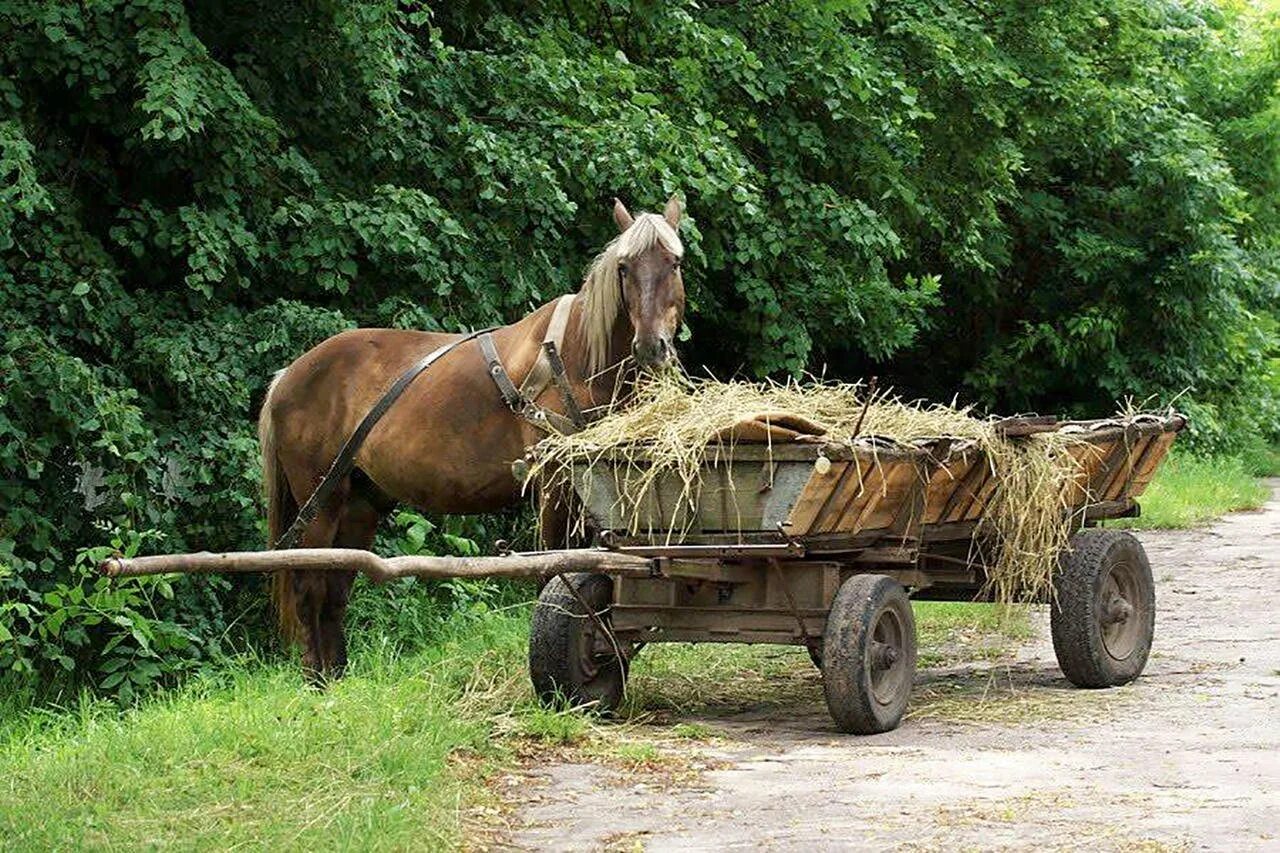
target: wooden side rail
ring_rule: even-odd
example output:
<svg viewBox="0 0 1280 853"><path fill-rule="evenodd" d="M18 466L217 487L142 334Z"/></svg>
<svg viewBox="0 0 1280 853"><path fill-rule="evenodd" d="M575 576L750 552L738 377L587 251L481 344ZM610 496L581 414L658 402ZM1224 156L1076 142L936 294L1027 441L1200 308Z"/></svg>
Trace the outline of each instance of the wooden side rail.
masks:
<svg viewBox="0 0 1280 853"><path fill-rule="evenodd" d="M365 550L332 548L300 548L280 550L218 553L205 552L127 558L114 556L100 563L98 569L106 577L123 577L175 573L191 574L268 572L283 569L309 571L359 571L377 583L401 577L431 578L476 577L547 577L562 573L582 572L651 577L657 569L652 559L600 549L579 549L494 556L461 557L455 556L404 556L383 558Z"/></svg>

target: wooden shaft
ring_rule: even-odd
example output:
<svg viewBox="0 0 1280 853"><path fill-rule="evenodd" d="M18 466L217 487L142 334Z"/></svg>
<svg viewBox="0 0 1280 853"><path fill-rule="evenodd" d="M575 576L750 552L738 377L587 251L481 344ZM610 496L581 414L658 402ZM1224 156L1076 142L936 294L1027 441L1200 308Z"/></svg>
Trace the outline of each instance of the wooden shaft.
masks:
<svg viewBox="0 0 1280 853"><path fill-rule="evenodd" d="M463 557L451 556L406 556L383 558L364 550L332 548L301 548L264 551L159 555L132 558L112 557L99 564L98 570L109 578L174 573L192 574L265 572L279 570L326 571L359 571L378 583L401 577L434 578L471 577L532 577L578 572L631 575L646 577L653 575L653 561L647 558L598 549L579 549L498 556Z"/></svg>

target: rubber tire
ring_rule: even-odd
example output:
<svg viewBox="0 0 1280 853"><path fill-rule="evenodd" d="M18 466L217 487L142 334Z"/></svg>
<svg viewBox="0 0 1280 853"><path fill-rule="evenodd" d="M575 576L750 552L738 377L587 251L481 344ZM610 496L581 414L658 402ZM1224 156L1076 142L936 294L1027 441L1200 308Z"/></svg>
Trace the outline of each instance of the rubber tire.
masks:
<svg viewBox="0 0 1280 853"><path fill-rule="evenodd" d="M625 654L620 662L616 656L597 662L598 671L593 677L584 672L584 662L581 651L583 630L595 630L594 624L579 600L569 589L561 577L554 577L541 591L531 622L529 654L529 671L535 692L542 703L553 708L590 706L606 714L616 709L622 701L628 667ZM612 601L613 581L606 575L580 573L563 576L608 625L608 609Z"/></svg>
<svg viewBox="0 0 1280 853"><path fill-rule="evenodd" d="M1155 592L1150 565L1143 546L1136 538L1127 532L1094 528L1080 531L1073 536L1068 549L1060 556L1058 573L1055 579L1055 599L1051 606L1051 635L1056 656L1063 674L1075 685L1082 688L1102 688L1126 684L1139 676L1146 664L1154 636ZM1138 602L1130 602L1141 622L1137 629L1140 633L1134 647L1124 659L1113 658L1104 643L1099 611L1103 587L1111 567L1120 561L1129 561L1138 587Z"/></svg>
<svg viewBox="0 0 1280 853"><path fill-rule="evenodd" d="M908 704L915 672L917 649L914 619L910 601L902 584L885 575L863 574L850 577L843 583L833 601L824 634L822 660L823 687L828 709L839 731L866 735L891 731L899 725ZM896 611L904 636L905 688L888 704L878 702L872 691L871 673L867 664L868 650L872 637L873 620L887 607Z"/></svg>

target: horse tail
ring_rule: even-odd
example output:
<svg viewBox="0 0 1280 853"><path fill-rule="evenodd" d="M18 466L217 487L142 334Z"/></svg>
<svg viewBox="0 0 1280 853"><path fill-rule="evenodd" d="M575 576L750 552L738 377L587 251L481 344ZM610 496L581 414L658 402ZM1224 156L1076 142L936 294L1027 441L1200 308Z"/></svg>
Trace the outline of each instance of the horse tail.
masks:
<svg viewBox="0 0 1280 853"><path fill-rule="evenodd" d="M277 452L273 413L273 396L286 371L278 371L269 386L259 415L258 432L261 454L268 527L268 546L274 548L279 539L292 523L299 509L279 460ZM301 625L298 618L290 570L277 570L273 575L271 597L282 637L286 644L295 643L300 636Z"/></svg>

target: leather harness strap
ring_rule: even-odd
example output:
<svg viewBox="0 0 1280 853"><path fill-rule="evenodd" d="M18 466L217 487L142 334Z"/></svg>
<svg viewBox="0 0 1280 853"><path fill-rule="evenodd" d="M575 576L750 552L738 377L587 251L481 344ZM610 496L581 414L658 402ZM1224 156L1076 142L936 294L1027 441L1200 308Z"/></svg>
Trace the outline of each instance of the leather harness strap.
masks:
<svg viewBox="0 0 1280 853"><path fill-rule="evenodd" d="M434 349L403 372L366 415L348 438L319 484L301 508L287 531L273 544L273 548L292 548L328 502L338 485L354 469L356 456L368 434L414 379L435 362L464 343L477 337L487 336L492 328L470 333L454 341Z"/></svg>
<svg viewBox="0 0 1280 853"><path fill-rule="evenodd" d="M491 333L479 335L479 342L486 364L486 370L494 382L504 402L511 411L522 416L537 428L544 431L554 430L566 434L578 431L585 425L585 419L568 382L563 363L558 355L558 347L562 342L571 312L574 295L569 293L558 300L547 328L537 359L520 386L516 388L502 362ZM553 382L561 395L567 417L538 405L536 400Z"/></svg>
<svg viewBox="0 0 1280 853"><path fill-rule="evenodd" d="M486 363L486 371L495 383L504 402L511 411L520 414L526 405L525 399L512 382L502 363L491 333L481 334L478 339L482 353Z"/></svg>
<svg viewBox="0 0 1280 853"><path fill-rule="evenodd" d="M575 295L568 294L559 298L543 339L543 348L530 371L520 385L520 393L526 400L535 401L555 378L557 372L546 351L546 343L552 343L557 350L563 345L564 336L571 313Z"/></svg>

